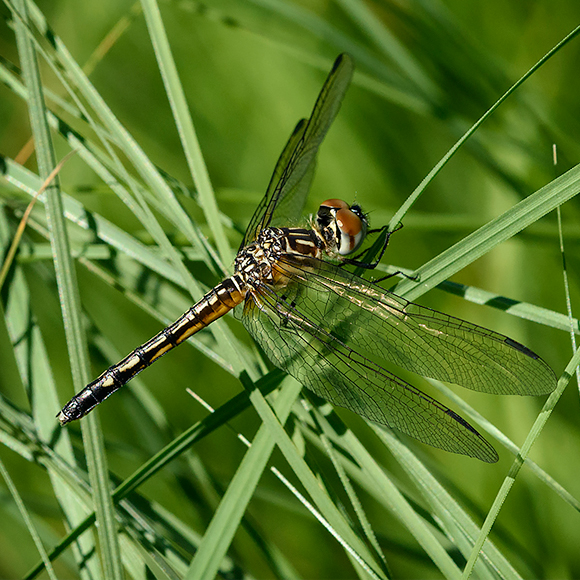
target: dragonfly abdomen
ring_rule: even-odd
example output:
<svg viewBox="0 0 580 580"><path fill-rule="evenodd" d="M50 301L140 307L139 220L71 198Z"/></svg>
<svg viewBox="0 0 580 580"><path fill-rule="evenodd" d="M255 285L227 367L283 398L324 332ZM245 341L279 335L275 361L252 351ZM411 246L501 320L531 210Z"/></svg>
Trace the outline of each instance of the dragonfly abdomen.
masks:
<svg viewBox="0 0 580 580"><path fill-rule="evenodd" d="M235 274L215 287L178 319L142 345L138 347L118 363L110 367L68 402L57 417L61 425L81 418L96 406L123 386L140 372L166 353L226 313L244 300L246 293L243 289L243 284Z"/></svg>

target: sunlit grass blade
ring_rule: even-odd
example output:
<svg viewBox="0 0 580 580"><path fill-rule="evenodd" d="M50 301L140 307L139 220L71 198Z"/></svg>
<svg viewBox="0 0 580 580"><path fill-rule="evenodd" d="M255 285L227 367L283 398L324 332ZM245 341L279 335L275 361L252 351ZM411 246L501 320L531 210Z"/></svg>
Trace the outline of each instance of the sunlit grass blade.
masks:
<svg viewBox="0 0 580 580"><path fill-rule="evenodd" d="M24 420L24 416L11 414L6 406L0 410L0 414L8 424L26 433L37 434L47 443L54 439L54 417L60 407L53 375L50 368L47 351L41 327L36 317L38 305L34 303L24 275L20 268L16 268L6 292L6 308L5 317L16 360L21 376L25 392L31 394L32 416L35 421L35 426ZM60 499L60 506L71 526L81 521L85 513L77 501L70 501L68 488L57 473L47 466L56 497ZM13 437L10 429L6 427L1 436L4 444L13 449L29 461L34 462L37 455L36 445L26 446ZM54 446L55 451L72 464L76 461L68 433L63 433ZM77 561L81 563L94 549L94 539L88 534L79 539L74 551ZM0 241L7 242L8 229L4 216L0 214ZM88 559L87 566L94 573L98 572L95 559ZM44 304L42 309L47 310L48 305ZM61 312L54 312L57 317Z"/></svg>
<svg viewBox="0 0 580 580"><path fill-rule="evenodd" d="M459 578L460 570L450 557L445 548L431 527L411 504L398 487L395 481L373 458L365 447L350 430L345 428L341 420L324 405L319 419L323 424L327 423L325 429L328 434L333 433L333 439L340 447L345 449L348 453L339 455L345 469L349 475L353 479L375 498L384 509L390 512L405 526L436 566L447 578ZM313 438L314 442L322 446L317 440ZM310 431L305 431L308 436Z"/></svg>
<svg viewBox="0 0 580 580"><path fill-rule="evenodd" d="M557 388L548 398L524 442L490 509L476 541L464 570L463 578L469 577L477 561L481 549L514 483L530 451L531 447L538 437L549 418L556 404L562 395L571 378L580 364L580 349L577 349L559 380Z"/></svg>
<svg viewBox="0 0 580 580"><path fill-rule="evenodd" d="M577 166L529 196L493 220L419 268L416 273L419 277L420 283L407 279L399 283L395 289L396 293L408 299L413 300L480 257L493 248L506 240L580 193L580 166Z"/></svg>
<svg viewBox="0 0 580 580"><path fill-rule="evenodd" d="M142 4L147 24L167 93L189 168L197 188L199 199L217 246L222 262L228 264L232 259L231 250L228 243L220 220L213 190L207 169L189 110L186 101L184 92L177 71L158 6L156 0L144 0Z"/></svg>
<svg viewBox="0 0 580 580"><path fill-rule="evenodd" d="M119 122L58 37L52 35L51 44L56 48L53 55L45 54L46 60L78 105L82 106L74 91L60 71L63 67L76 89L81 92L90 104L134 166L152 189L178 215L183 215L183 211L169 187L138 145ZM152 232L168 257L174 264L194 297L200 295L197 283L184 266L180 256L173 248L162 229L142 198L139 189L133 189L133 193L137 199L142 211L141 218ZM51 36L51 32L47 30L45 19L32 3L30 5L32 18L43 34ZM188 218L180 222L192 235L195 233ZM105 148L115 157L113 151L106 141L102 141ZM92 118L87 110L83 108L84 115L90 122ZM122 173L127 173L119 162L118 167ZM93 126L98 134L98 126ZM60 64L56 63L60 58Z"/></svg>
<svg viewBox="0 0 580 580"><path fill-rule="evenodd" d="M198 247L202 256L209 267L213 269L215 258L214 252L201 235L196 225L181 212L177 213L169 206L147 190L120 164L118 159L103 150L91 139L92 135L82 137L61 118L48 111L47 116L51 127L62 135L79 155L95 172L132 210L150 232L154 239L159 235L159 231L154 222L150 222L150 216L146 215L133 200L131 196L136 192L145 199L159 212L181 229L184 234L194 247ZM17 94L22 98L26 99L26 90L19 80L0 63L0 78ZM105 127L99 127L98 133L109 140L113 139L113 135L107 134ZM85 119L87 112L74 109L75 116ZM157 242L163 247L163 235ZM220 214L220 219L224 221L224 216Z"/></svg>
<svg viewBox="0 0 580 580"><path fill-rule="evenodd" d="M378 561L384 565L385 573L390 576L387 563L369 519L355 490L349 479L347 474L340 462L339 458L332 445L327 437L326 432L331 427L327 421L319 422L317 414L313 411L311 415L317 431L318 436L339 477L342 486L346 492L358 519L360 525L370 545L375 550ZM306 390L303 394L307 397L310 396Z"/></svg>
<svg viewBox="0 0 580 580"><path fill-rule="evenodd" d="M59 189L57 181L46 189L47 211L49 216L51 243L54 250L54 263L61 299L74 384L78 391L88 379L88 362L86 342L82 327L78 291L74 269L70 255ZM27 3L17 0L13 7L16 37L21 63L28 92L28 104L31 124L36 146L36 154L40 177L46 179L55 167L54 153L47 122L40 77L34 45L29 35L28 24ZM106 456L96 426L96 418L86 424L86 445L92 482L94 486L94 498L99 521L99 534L102 550L103 564L107 575L112 579L122 578L121 562L112 503L109 493Z"/></svg>
<svg viewBox="0 0 580 580"><path fill-rule="evenodd" d="M8 252L0 270L0 290L1 288L14 258L28 218L37 199L43 192L58 173L63 165L74 152L72 150L65 158L58 163L41 187L36 193L24 212L21 222L15 234Z"/></svg>
<svg viewBox="0 0 580 580"><path fill-rule="evenodd" d="M207 529L203 539L186 575L186 578L213 578L217 572L220 564L228 549L249 501L253 494L269 458L274 448L274 441L267 426L263 425L260 429L239 468L231 482ZM300 387L291 390L288 383L275 400L281 415L280 420L285 421ZM257 391L249 397L262 397Z"/></svg>
<svg viewBox="0 0 580 580"><path fill-rule="evenodd" d="M176 284L183 285L183 281L180 277L178 271L139 241L104 218L95 213L91 213L89 220L85 208L76 200L64 194L63 201L64 209L66 217L86 230L96 229L96 233L99 239L122 251ZM4 159L5 165L4 176L22 190L32 196L37 190L37 186L41 186L42 182L35 174L9 159ZM44 204L44 198L41 196L40 202Z"/></svg>
<svg viewBox="0 0 580 580"><path fill-rule="evenodd" d="M541 67L563 48L568 43L576 37L580 32L580 26L578 26L546 54L500 97L492 107L488 109L482 117L474 124L469 129L455 144L436 165L422 181L395 214L391 220L389 225L389 229L394 229L408 210L423 192L425 188L462 146L492 114L496 111L498 107Z"/></svg>
<svg viewBox="0 0 580 580"><path fill-rule="evenodd" d="M388 447L405 470L427 501L430 507L430 512L442 526L456 546L467 559L474 541L479 531L478 527L468 514L452 496L445 489L429 471L425 465L421 463L408 447L403 444L391 433L376 427L375 432ZM493 543L489 542L485 546L482 555L483 559L477 570L478 577L494 578L494 571L500 572L502 578L522 578Z"/></svg>
<svg viewBox="0 0 580 580"><path fill-rule="evenodd" d="M321 489L307 464L297 451L293 442L283 428L280 421L284 421L286 415L299 392L300 387L295 381L287 380L285 398L280 397L282 390L276 399L275 406L282 405L283 413L279 420L260 394L255 390L250 396L253 400L254 405L264 421L264 425L252 445L243 471L238 471L239 476L236 480L236 487L230 486L222 503L213 521L218 522L222 519L222 524L216 523L213 530L205 536L206 547L202 546L193 561L189 571L190 577L212 577L215 572L215 562L219 561L231 539L234 529L230 529L226 537L219 537L219 531L228 517L242 517L234 503L239 494L244 494L241 502L244 506L253 492L252 486L244 492L243 484L246 477L255 482L256 473L250 470L256 460L259 466L259 475L265 466L264 462L276 443L310 495L316 506L344 547L348 547L349 552L368 573L375 577L383 577L381 567L374 562L374 556L353 532L327 494ZM255 447L257 440L261 444Z"/></svg>
<svg viewBox="0 0 580 580"><path fill-rule="evenodd" d="M114 501L119 502L133 491L137 489L177 457L186 452L189 447L204 438L250 406L248 392L242 392L215 412L201 421L193 425L181 434L147 461L134 473L115 489L112 495ZM93 512L83 520L49 555L51 561L58 556L95 522L95 516ZM276 388L283 377L281 371L275 370L258 382L256 386L262 390L264 396ZM41 571L41 566L38 566L29 573L28 578L34 577Z"/></svg>

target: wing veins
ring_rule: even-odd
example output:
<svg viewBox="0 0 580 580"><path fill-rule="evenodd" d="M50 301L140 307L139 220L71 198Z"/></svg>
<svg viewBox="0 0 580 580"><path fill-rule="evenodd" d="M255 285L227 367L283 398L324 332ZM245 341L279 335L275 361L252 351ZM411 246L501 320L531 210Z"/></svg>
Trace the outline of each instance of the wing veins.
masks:
<svg viewBox="0 0 580 580"><path fill-rule="evenodd" d="M301 216L310 184L313 176L317 151L338 112L353 73L354 65L349 55L341 54L337 59L323 86L308 120L300 120L279 158L265 195L252 217L241 246L242 247L253 241L261 230L269 226L277 213L284 214L286 223Z"/></svg>
<svg viewBox="0 0 580 580"><path fill-rule="evenodd" d="M273 324L280 330L278 336L294 354L299 362L314 373L320 373L320 365L315 368L303 355L311 356L311 349L316 352L321 362L330 367L330 374L334 373L346 382L346 391L335 394L328 388L317 386L315 382L302 380L299 373L293 372L290 364L283 368L312 390L329 401L346 408L378 423L392 427L419 440L444 449L477 457L485 461L496 461L497 455L489 443L466 421L449 408L412 385L406 382L344 343L325 329L313 323L299 311L296 305L288 302L270 288L261 285L255 296L260 303L257 307L262 316L280 318ZM346 375L327 357L326 348L354 377ZM360 386L361 382L380 399L386 399L389 404L383 406ZM264 338L251 331L255 338L264 346ZM391 420L385 413L383 408L393 411ZM416 415L415 420L405 420L407 414ZM290 338L294 338L296 346L291 345ZM357 400L353 403L349 398Z"/></svg>
<svg viewBox="0 0 580 580"><path fill-rule="evenodd" d="M523 352L517 343L502 335L465 321L407 301L353 274L347 272L330 263L308 257L287 254L280 258L277 267L291 276L292 282L319 294L334 295L345 311L364 310L358 315L373 329L376 336L374 347L377 355L379 345L383 350L383 358L413 372L476 390L498 394L539 394L551 392L557 383L554 373L542 359L530 351ZM314 302L310 314L317 320L323 320L325 315Z"/></svg>

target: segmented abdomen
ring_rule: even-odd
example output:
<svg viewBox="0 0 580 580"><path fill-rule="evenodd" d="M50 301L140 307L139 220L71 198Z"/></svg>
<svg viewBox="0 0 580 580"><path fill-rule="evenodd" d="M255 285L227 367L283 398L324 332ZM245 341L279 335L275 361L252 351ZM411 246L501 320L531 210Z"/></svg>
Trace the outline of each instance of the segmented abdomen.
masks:
<svg viewBox="0 0 580 580"><path fill-rule="evenodd" d="M234 275L224 281L213 289L172 324L164 329L144 344L138 347L118 363L110 367L69 401L57 416L61 425L81 418L97 405L123 386L140 372L166 353L226 313L244 300L246 293L238 276Z"/></svg>

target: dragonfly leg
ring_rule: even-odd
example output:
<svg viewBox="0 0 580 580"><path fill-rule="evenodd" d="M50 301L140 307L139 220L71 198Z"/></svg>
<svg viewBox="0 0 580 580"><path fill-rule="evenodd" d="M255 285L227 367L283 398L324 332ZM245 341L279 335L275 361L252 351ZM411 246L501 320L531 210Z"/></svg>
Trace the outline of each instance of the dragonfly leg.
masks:
<svg viewBox="0 0 580 580"><path fill-rule="evenodd" d="M420 280L420 275L418 274L410 275L400 270L394 272L377 279L372 280L372 284L377 284L393 277L400 275L407 279L412 281L419 282Z"/></svg>
<svg viewBox="0 0 580 580"><path fill-rule="evenodd" d="M364 260L360 260L371 248L365 250L353 258L344 260L339 266L350 265L366 269L373 269L377 267L385 252L392 234L402 229L403 225L400 221L393 231L387 231L388 226L384 226L380 228L369 230L368 234L385 232L385 240L378 256L373 262L365 262ZM373 284L377 284L390 278L400 275L410 280L419 281L420 277L418 274L412 275L407 274L402 271L398 270L390 274L381 277L372 281Z"/></svg>
<svg viewBox="0 0 580 580"><path fill-rule="evenodd" d="M340 265L351 265L366 269L375 269L380 262L386 250L390 240L391 235L400 230L404 225L400 222L392 231L388 231L388 225L386 225L381 228L373 229L368 231L367 234L384 233L385 239L377 258L371 262L365 261L363 257L368 254L372 247L365 250L352 258L346 259Z"/></svg>

